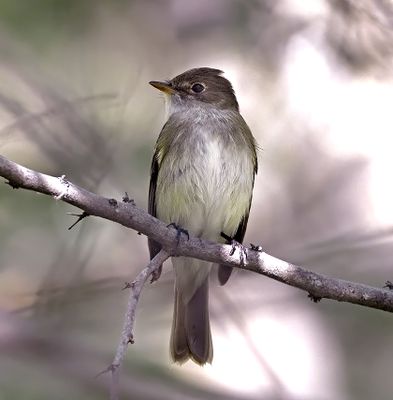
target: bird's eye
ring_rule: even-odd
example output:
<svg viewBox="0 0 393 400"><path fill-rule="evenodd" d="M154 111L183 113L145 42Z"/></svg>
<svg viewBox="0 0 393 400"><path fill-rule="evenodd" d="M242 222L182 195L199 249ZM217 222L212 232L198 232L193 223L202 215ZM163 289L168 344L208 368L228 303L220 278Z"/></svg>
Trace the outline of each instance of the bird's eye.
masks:
<svg viewBox="0 0 393 400"><path fill-rule="evenodd" d="M203 85L199 83L195 83L191 88L191 90L195 93L200 93L204 91L205 89L204 85Z"/></svg>

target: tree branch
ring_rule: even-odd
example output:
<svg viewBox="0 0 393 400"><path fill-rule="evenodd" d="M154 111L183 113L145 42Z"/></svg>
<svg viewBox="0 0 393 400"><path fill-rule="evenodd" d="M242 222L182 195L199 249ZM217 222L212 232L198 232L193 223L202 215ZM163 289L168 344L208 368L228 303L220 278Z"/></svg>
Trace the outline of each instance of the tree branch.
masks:
<svg viewBox="0 0 393 400"><path fill-rule="evenodd" d="M305 269L274 257L266 253L251 249L247 250L248 256L243 266L238 253L231 254L232 246L220 244L190 236L189 240L182 235L179 242L177 235L177 231L136 206L131 201L121 202L99 196L73 184L66 180L65 176L58 178L31 170L0 156L0 176L5 177L12 188L22 188L46 194L75 206L92 216L102 217L142 233L161 244L166 253L170 255L185 256L227 265L255 272L308 292L312 299L317 300L324 298L361 305L386 311L393 312L393 291L373 287L358 283L328 277Z"/></svg>
<svg viewBox="0 0 393 400"><path fill-rule="evenodd" d="M122 363L126 353L127 347L129 343L134 344L134 326L136 310L141 292L146 281L150 275L160 268L164 261L171 256L163 250L161 250L139 274L131 284L126 284L126 288L130 288L130 293L126 312L122 332L116 354L112 363L108 369L112 375L110 395L110 400L119 400L119 377Z"/></svg>

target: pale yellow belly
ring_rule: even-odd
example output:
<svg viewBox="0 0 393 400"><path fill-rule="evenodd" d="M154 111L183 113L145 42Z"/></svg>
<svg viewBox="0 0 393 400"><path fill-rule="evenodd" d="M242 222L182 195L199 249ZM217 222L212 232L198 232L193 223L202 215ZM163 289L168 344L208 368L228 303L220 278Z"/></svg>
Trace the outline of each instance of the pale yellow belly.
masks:
<svg viewBox="0 0 393 400"><path fill-rule="evenodd" d="M193 157L167 157L162 164L158 178L156 195L157 217L169 223L174 222L186 229L192 234L211 240L220 240L220 235L222 231L231 236L235 233L243 217L248 211L251 197L252 187L253 166L246 154L237 155L237 159L233 159L233 152L225 151L213 142L203 154L197 154Z"/></svg>

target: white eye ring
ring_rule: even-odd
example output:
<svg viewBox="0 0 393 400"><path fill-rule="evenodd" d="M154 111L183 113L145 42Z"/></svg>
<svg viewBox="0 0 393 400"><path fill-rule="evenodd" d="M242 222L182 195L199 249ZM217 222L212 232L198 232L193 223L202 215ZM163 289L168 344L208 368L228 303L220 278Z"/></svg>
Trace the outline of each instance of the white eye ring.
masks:
<svg viewBox="0 0 393 400"><path fill-rule="evenodd" d="M191 88L191 90L195 93L200 93L204 91L205 90L205 86L203 84L199 83L194 83Z"/></svg>

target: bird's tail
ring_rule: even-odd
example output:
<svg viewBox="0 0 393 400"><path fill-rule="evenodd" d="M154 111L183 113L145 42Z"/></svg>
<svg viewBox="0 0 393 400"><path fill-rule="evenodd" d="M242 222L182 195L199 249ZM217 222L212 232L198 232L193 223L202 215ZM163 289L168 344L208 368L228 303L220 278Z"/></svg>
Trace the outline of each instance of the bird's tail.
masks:
<svg viewBox="0 0 393 400"><path fill-rule="evenodd" d="M173 323L172 327L170 348L172 357L175 362L183 363L190 358L198 364L202 365L206 363L211 363L213 355L213 351L209 320L208 301L208 278L207 276L195 292L193 296L185 302L178 286L175 286L175 297Z"/></svg>

